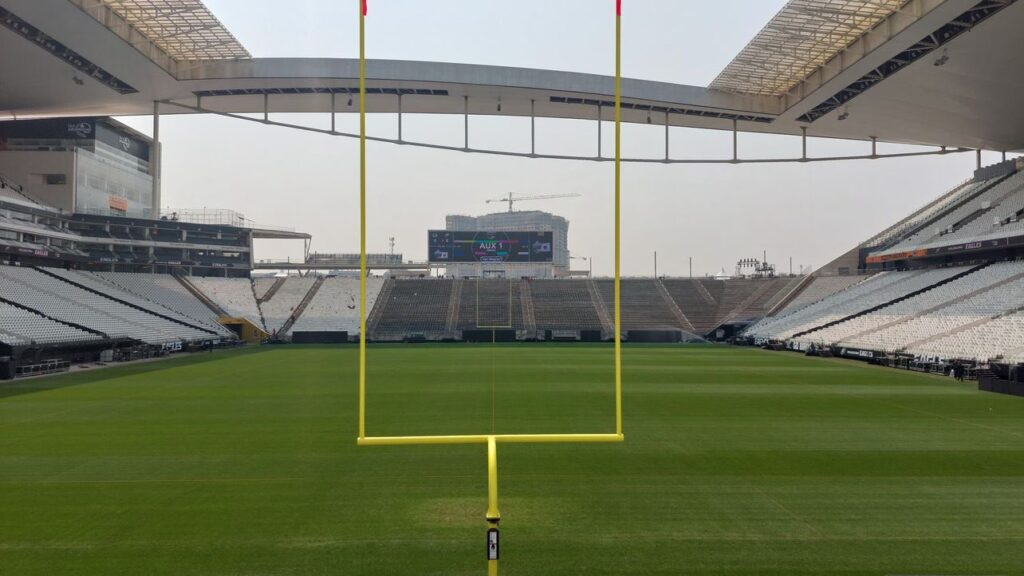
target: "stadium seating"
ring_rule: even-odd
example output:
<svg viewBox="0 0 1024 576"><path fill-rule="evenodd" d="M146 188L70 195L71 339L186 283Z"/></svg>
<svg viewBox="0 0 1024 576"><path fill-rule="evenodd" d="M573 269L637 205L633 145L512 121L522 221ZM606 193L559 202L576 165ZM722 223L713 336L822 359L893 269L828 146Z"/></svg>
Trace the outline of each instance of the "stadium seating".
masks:
<svg viewBox="0 0 1024 576"><path fill-rule="evenodd" d="M866 279L869 276L817 276L796 296L781 310L774 316L782 316L823 299L833 294L846 289Z"/></svg>
<svg viewBox="0 0 1024 576"><path fill-rule="evenodd" d="M520 330L524 327L519 288L521 282L508 279L472 279L464 282L461 294L457 326L458 330L499 327Z"/></svg>
<svg viewBox="0 0 1024 576"><path fill-rule="evenodd" d="M272 334L276 333L283 328L292 317L296 309L310 291L317 278L313 276L302 277L298 276L291 276L286 278L279 288L272 295L270 299L263 302L260 307L267 331Z"/></svg>
<svg viewBox="0 0 1024 576"><path fill-rule="evenodd" d="M620 285L621 326L623 330L660 329L686 329L677 319L670 306L664 299L654 279L621 279ZM614 310L614 280L602 280L594 280L606 307L610 311Z"/></svg>
<svg viewBox="0 0 1024 576"><path fill-rule="evenodd" d="M67 281L82 286L88 290L96 291L108 297L161 316L169 317L175 321L208 331L215 332L224 337L233 337L232 333L212 319L212 323L182 313L164 304L163 294L153 294L153 284L146 280L155 275L147 274L128 274L118 275L124 282L126 277L135 277L133 284L138 291L131 290L102 276L89 272L47 268L46 271ZM139 293L146 292L150 297Z"/></svg>
<svg viewBox="0 0 1024 576"><path fill-rule="evenodd" d="M1004 262L995 264L907 300L844 324L849 324L858 331L840 339L840 345L889 352L901 351L909 345L946 333L954 332L980 320L986 320L1024 305L1019 296L1024 290L1024 277L1013 279L1024 275L1024 262Z"/></svg>
<svg viewBox="0 0 1024 576"><path fill-rule="evenodd" d="M257 326L263 326L263 320L255 298L252 281L247 278L222 278L190 277L189 281L208 298L232 317L244 317Z"/></svg>
<svg viewBox="0 0 1024 576"><path fill-rule="evenodd" d="M197 324L203 328L212 330L225 337L233 337L233 333L217 322L217 315L192 294L173 276L161 274L97 272L95 273L79 273L101 279L120 289L141 297L151 304L140 303L144 307L155 306L154 312L162 314L166 310L179 316L182 321Z"/></svg>
<svg viewBox="0 0 1024 576"><path fill-rule="evenodd" d="M764 319L747 329L745 334L759 340L783 340L818 329L824 325L884 304L945 280L959 273L966 272L969 268L946 268L933 270L882 273L822 300L788 314ZM820 338L805 340L819 342Z"/></svg>
<svg viewBox="0 0 1024 576"><path fill-rule="evenodd" d="M717 303L699 280L683 279L662 279L662 283L677 305L682 311L698 333L705 334L716 327L717 309ZM716 288L721 288L720 283Z"/></svg>
<svg viewBox="0 0 1024 576"><path fill-rule="evenodd" d="M1024 340L1024 310L998 317L969 328L964 329L921 344L910 347L907 351L920 357L938 359L958 359L984 361L1008 358L1018 361L1024 360L1024 354L1021 345Z"/></svg>
<svg viewBox="0 0 1024 576"><path fill-rule="evenodd" d="M202 341L210 339L214 334L148 312L61 280L53 276L34 269L6 266L0 266L0 297L36 311L41 311L50 317L61 321L84 326L112 337L130 338L153 344L187 341Z"/></svg>
<svg viewBox="0 0 1024 576"><path fill-rule="evenodd" d="M767 313L766 304L786 288L795 283L793 278L738 278L721 281L722 291L716 308L715 325L720 324L728 320L747 320L760 318Z"/></svg>
<svg viewBox="0 0 1024 576"><path fill-rule="evenodd" d="M391 279L382 291L387 297L376 300L380 311L374 310L375 322L367 328L372 338L379 340L400 340L410 335L420 334L429 339L438 339L446 336L449 305L453 281L434 279Z"/></svg>
<svg viewBox="0 0 1024 576"><path fill-rule="evenodd" d="M943 244L952 241L978 241L997 236L1001 236L1024 233L1024 221L1021 217L1021 213L1024 209L1024 172L1008 181L1007 186L1013 186L1013 192L997 202L993 202L991 209L971 220L955 231L939 238Z"/></svg>
<svg viewBox="0 0 1024 576"><path fill-rule="evenodd" d="M1011 197L1021 194L1021 189L1024 185L1024 172L1019 172L985 190L973 198L938 218L935 222L930 223L892 247L890 251L897 251L944 244L959 241L973 240L980 229L970 225L975 222L981 227L992 222L993 207Z"/></svg>
<svg viewBox="0 0 1024 576"><path fill-rule="evenodd" d="M272 287L279 281L283 279L274 277L260 277L252 279L253 289L256 300L263 300Z"/></svg>
<svg viewBox="0 0 1024 576"><path fill-rule="evenodd" d="M870 248L884 248L903 239L904 235L914 232L933 219L941 215L943 211L962 202L982 190L993 182L986 180L976 181L972 180L961 184L913 213L892 226L863 243L862 246Z"/></svg>
<svg viewBox="0 0 1024 576"><path fill-rule="evenodd" d="M535 323L538 330L566 331L585 330L602 330L602 324L585 280L531 280L530 285Z"/></svg>
<svg viewBox="0 0 1024 576"><path fill-rule="evenodd" d="M829 344L839 343L851 345L853 341L885 326L924 314L972 293L986 284L1002 280L1017 273L1007 267L1001 267L993 271L982 270L937 286L895 303L803 336L803 340ZM999 271L1006 271L1000 275Z"/></svg>
<svg viewBox="0 0 1024 576"><path fill-rule="evenodd" d="M359 311L360 283L358 277L327 277L301 315L291 327L290 332L301 331L344 331L351 335L359 335ZM367 297L367 311L372 310L384 282L383 278L371 277L366 279Z"/></svg>
<svg viewBox="0 0 1024 576"><path fill-rule="evenodd" d="M33 312L0 301L0 342L12 346L21 346L35 344L65 344L90 341L102 340L101 336L52 320Z"/></svg>

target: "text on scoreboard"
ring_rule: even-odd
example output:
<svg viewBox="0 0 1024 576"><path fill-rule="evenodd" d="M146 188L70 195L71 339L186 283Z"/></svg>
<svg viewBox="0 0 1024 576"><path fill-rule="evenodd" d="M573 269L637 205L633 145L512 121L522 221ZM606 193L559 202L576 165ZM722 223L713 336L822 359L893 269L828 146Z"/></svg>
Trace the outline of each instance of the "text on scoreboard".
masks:
<svg viewBox="0 0 1024 576"><path fill-rule="evenodd" d="M430 230L428 232L429 262L434 263L548 263L553 262L553 252L552 247L553 233L549 231L531 232L485 232Z"/></svg>

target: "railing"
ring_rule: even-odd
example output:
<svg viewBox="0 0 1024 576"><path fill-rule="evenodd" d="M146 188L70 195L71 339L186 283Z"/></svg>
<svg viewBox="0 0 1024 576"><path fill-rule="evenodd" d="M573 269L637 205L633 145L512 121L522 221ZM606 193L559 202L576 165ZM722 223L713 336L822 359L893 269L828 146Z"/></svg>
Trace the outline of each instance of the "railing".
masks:
<svg viewBox="0 0 1024 576"><path fill-rule="evenodd" d="M345 265L359 265L361 256L357 254L316 253L312 253L306 257L306 264L323 265L330 265L334 264ZM375 265L402 264L404 263L402 254L377 254L371 253L367 255L367 263Z"/></svg>
<svg viewBox="0 0 1024 576"><path fill-rule="evenodd" d="M228 209L205 208L197 209L173 209L168 207L161 211L160 218L170 221L199 224L229 226L248 229L256 229L287 232L295 232L294 228L266 225L260 224L248 219L242 214L236 211Z"/></svg>

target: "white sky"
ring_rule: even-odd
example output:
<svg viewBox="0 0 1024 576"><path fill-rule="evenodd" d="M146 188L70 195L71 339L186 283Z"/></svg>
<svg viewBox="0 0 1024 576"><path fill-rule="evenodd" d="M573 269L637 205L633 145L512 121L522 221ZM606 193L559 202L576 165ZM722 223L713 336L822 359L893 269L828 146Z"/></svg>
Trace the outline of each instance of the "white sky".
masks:
<svg viewBox="0 0 1024 576"><path fill-rule="evenodd" d="M660 274L687 275L687 259L692 255L695 275L733 269L736 260L767 254L780 270L821 265L972 175L975 159L973 153L922 158L805 164L738 165L623 165L623 275L652 275L654 250L658 252ZM313 249L326 252L358 252L358 147L352 140L210 116L163 117L163 205L178 208L231 208L259 223L290 227L313 234ZM483 201L512 192L525 195L579 192L583 197L523 203L521 209L541 209L565 216L570 222L569 246L575 256L593 257L595 275L612 273L612 164L491 157L369 143L368 250L386 253L390 236L407 259L426 259L426 229L443 227L446 213L481 214L499 209ZM519 0L515 2L457 0L369 0L367 57L505 65L604 74L614 73L614 0ZM784 0L624 0L623 75L630 77L706 86L783 4ZM357 0L206 0L206 4L256 57L357 57ZM596 150L596 125L578 121L538 120L538 152L592 155ZM472 118L471 145L522 150L529 146L529 125L526 119ZM731 135L725 132L672 129L673 157L730 157ZM462 117L405 116L404 138L462 145ZM740 134L740 155L748 157L799 156L799 138ZM623 155L661 157L663 127L625 126ZM809 140L810 155L869 153L869 144ZM301 243L259 243L257 258L301 257ZM369 120L369 133L395 136L395 116L381 116ZM274 119L325 126L329 118L292 115ZM148 117L125 120L148 134L152 127ZM354 117L339 116L339 129L357 130ZM611 125L607 125L605 151L611 151ZM987 165L1000 159L991 152L982 159ZM904 148L880 145L881 153Z"/></svg>

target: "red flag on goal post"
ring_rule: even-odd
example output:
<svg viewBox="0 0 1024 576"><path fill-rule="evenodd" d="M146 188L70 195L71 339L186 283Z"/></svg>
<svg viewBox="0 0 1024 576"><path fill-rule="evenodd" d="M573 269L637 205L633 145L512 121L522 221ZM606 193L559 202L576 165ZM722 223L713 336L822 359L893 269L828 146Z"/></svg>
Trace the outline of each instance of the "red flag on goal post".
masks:
<svg viewBox="0 0 1024 576"><path fill-rule="evenodd" d="M621 16L621 0L616 0L616 14L617 16ZM364 1L364 15L365 13L365 0Z"/></svg>
<svg viewBox="0 0 1024 576"><path fill-rule="evenodd" d="M365 16L367 15L367 8L368 0L362 0L362 6L361 11L362 9L362 15Z"/></svg>

